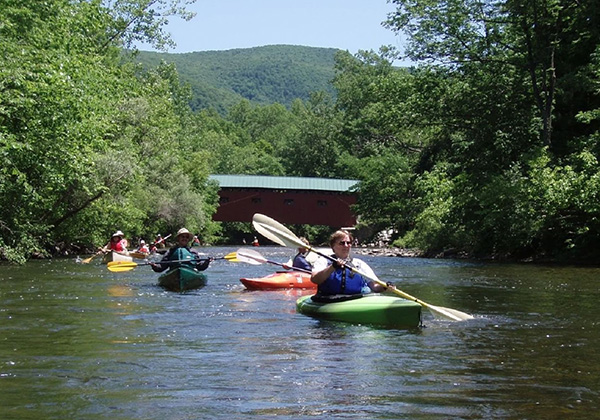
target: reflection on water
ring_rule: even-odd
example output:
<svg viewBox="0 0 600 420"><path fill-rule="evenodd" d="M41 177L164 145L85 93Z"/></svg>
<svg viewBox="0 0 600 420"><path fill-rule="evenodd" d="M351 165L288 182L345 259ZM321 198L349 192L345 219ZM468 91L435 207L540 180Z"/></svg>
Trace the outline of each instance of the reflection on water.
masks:
<svg viewBox="0 0 600 420"><path fill-rule="evenodd" d="M427 302L471 313L476 319L460 323L437 321L425 310L425 327L413 330L388 329L315 320L295 313L295 300L306 291L246 291L239 281L239 277L258 277L276 270L272 267L216 261L208 268L209 283L205 288L180 294L165 291L156 286L157 275L144 265L125 273L110 273L99 261L86 265L70 260L34 261L23 267L0 266L0 419L52 418L121 419L263 418L273 416L291 418L587 418L599 408L597 360L600 346L598 269L585 268L487 264L437 260L364 257L383 280L394 280L399 288ZM272 261L286 261L294 250L265 247L259 251ZM225 255L233 249L207 248L206 255Z"/></svg>

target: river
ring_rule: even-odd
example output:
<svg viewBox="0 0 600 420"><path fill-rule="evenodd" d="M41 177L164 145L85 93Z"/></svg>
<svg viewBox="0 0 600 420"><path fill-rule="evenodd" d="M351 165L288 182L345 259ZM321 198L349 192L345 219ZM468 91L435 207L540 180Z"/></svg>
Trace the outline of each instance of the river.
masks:
<svg viewBox="0 0 600 420"><path fill-rule="evenodd" d="M463 261L369 256L364 257L383 281L394 281L400 289L431 304L457 309L474 315L476 319L460 322L440 321L424 310L423 327L409 331L315 320L295 312L295 301L302 292L286 291L245 291L239 277L260 277L277 270L275 266L214 261L206 272L210 281L205 288L182 294L164 291L157 286L157 274L145 265L124 273L111 273L97 260L81 265L74 258L29 262L23 266L0 265L0 419L259 419L275 417L282 419L584 419L596 417L600 406L600 306L600 268L546 266L527 264L494 264ZM292 252L279 246L254 248L269 260L285 262ZM209 256L223 256L236 248L201 248Z"/></svg>

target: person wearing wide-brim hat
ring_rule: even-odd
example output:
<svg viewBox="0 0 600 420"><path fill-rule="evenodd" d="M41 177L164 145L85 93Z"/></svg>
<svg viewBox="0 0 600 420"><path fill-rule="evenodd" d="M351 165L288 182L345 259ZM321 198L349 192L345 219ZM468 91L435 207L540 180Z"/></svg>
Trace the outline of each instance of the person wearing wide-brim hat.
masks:
<svg viewBox="0 0 600 420"><path fill-rule="evenodd" d="M151 263L150 265L155 272L161 272L167 269L183 265L193 266L196 270L201 271L205 270L209 266L211 259L206 259L200 260L199 254L188 246L189 242L193 239L193 235L185 228L180 228L176 235L176 245L170 248L168 252L159 263ZM168 263L168 261L173 261L173 263Z"/></svg>
<svg viewBox="0 0 600 420"><path fill-rule="evenodd" d="M103 252L116 251L116 252L127 255L128 254L127 247L127 242L125 238L124 239L124 234L121 230L117 230L111 237L110 241L100 250Z"/></svg>

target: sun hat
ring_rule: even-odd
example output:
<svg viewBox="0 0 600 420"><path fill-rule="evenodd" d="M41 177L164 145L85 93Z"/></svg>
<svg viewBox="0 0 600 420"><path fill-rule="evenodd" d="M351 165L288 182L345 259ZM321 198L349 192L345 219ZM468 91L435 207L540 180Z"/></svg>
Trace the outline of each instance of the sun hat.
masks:
<svg viewBox="0 0 600 420"><path fill-rule="evenodd" d="M119 230L113 234L111 238L114 237L118 236L119 237L123 238L124 237L124 233L121 231Z"/></svg>
<svg viewBox="0 0 600 420"><path fill-rule="evenodd" d="M192 238L193 235L185 228L182 228L177 232L176 237L177 239L180 235L184 235L184 234L188 236L188 238Z"/></svg>

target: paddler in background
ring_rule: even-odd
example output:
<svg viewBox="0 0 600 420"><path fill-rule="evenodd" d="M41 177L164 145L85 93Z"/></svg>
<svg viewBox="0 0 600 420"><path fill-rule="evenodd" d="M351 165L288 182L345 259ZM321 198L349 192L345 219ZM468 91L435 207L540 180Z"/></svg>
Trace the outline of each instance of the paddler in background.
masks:
<svg viewBox="0 0 600 420"><path fill-rule="evenodd" d="M291 262L291 268L288 261L288 264L283 264L283 267L287 269L292 269L297 268L303 271L312 271L313 267L311 263L307 260L307 256L309 253L308 247L297 247L297 253ZM310 245L308 240L304 237L300 237L299 239L308 246Z"/></svg>
<svg viewBox="0 0 600 420"><path fill-rule="evenodd" d="M109 242L103 247L98 250L106 253L110 251L114 251L124 255L128 255L127 246L128 242L124 238L124 233L119 230L113 234Z"/></svg>
<svg viewBox="0 0 600 420"><path fill-rule="evenodd" d="M165 247L164 240L161 235L162 234L157 234L155 241L153 245L154 246L157 248L163 248Z"/></svg>
<svg viewBox="0 0 600 420"><path fill-rule="evenodd" d="M201 243L197 235L194 235L192 242L192 246L201 246Z"/></svg>
<svg viewBox="0 0 600 420"><path fill-rule="evenodd" d="M148 246L143 239L140 239L139 243L139 247L137 251L138 252L146 254L150 254L150 250Z"/></svg>
<svg viewBox="0 0 600 420"><path fill-rule="evenodd" d="M185 228L181 228L177 233L176 238L176 244L172 247L169 250L159 263L155 263L151 262L150 265L154 272L161 272L171 268L185 264L191 266L197 270L202 271L207 269L212 259L208 258L198 262L200 258L199 254L188 246L189 242L193 239L193 235ZM171 264L167 261L179 261L181 262ZM188 262L180 260L191 260Z"/></svg>
<svg viewBox="0 0 600 420"><path fill-rule="evenodd" d="M351 247L353 242L352 237L348 232L342 230L338 230L331 235L329 243L333 251L332 257L336 259L334 262L324 258L320 258L315 262L311 279L312 282L318 285L317 294L313 296L313 300L321 298L322 302L332 298L337 295L359 295L372 292L380 293L388 289L387 288L353 271L347 267L352 267L363 273L369 277L378 278L368 264L361 260L350 256ZM387 285L393 287L392 283L388 282Z"/></svg>
<svg viewBox="0 0 600 420"><path fill-rule="evenodd" d="M162 234L157 234L156 238L154 242L150 247L150 252L152 253L157 252L158 247L159 248L164 248L166 239L170 237L171 235L172 234L167 235L164 239L161 235Z"/></svg>

